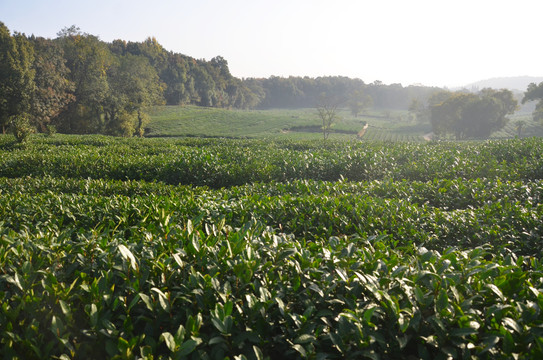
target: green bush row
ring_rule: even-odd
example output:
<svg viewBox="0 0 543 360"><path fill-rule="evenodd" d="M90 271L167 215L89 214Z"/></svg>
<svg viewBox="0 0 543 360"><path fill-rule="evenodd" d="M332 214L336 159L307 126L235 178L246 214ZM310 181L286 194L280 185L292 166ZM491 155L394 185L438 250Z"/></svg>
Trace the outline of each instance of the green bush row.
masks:
<svg viewBox="0 0 543 360"><path fill-rule="evenodd" d="M206 226L199 220L171 224L166 214L158 227L152 221L128 234L124 231L82 230L43 230L38 234L14 231L0 225L0 324L0 347L5 358L98 358L247 359L302 358L329 359L480 358L485 359L538 358L543 356L542 292L543 266L537 258L524 258L488 245L467 250L432 251L412 244L397 248L385 237L334 236L310 241L276 232L256 222L235 229L223 224Z"/></svg>
<svg viewBox="0 0 543 360"><path fill-rule="evenodd" d="M203 185L218 188L257 182L282 181L305 179L336 181L343 178L353 181L381 180L385 179L427 181L438 179L454 179L499 178L505 180L534 180L543 178L543 139L514 140L471 143L368 143L328 142L324 144L317 142L268 142L260 140L187 140L135 139L115 141L105 137L75 138L61 136L57 139L36 138L33 143L25 146L11 145L5 141L1 148L0 176L7 177L40 176L48 175L56 177L158 181L170 184L182 184Z"/></svg>
<svg viewBox="0 0 543 360"><path fill-rule="evenodd" d="M249 221L257 221L276 229L308 239L355 234L364 237L385 233L403 245L412 242L435 250L451 246L466 249L488 243L504 246L519 254L540 255L543 209L541 202L543 187L542 182L502 182L498 180L443 180L424 183L400 181L346 182L325 182L302 180L284 183L255 184L216 190L205 188L130 181L126 182L107 180L76 180L46 177L39 179L16 179L0 178L0 216L6 226L16 231L27 228L34 232L43 229L63 229L90 230L100 227L121 231L148 227L150 223L155 223L160 216L168 216L171 223L177 224L199 216L209 225L222 221L233 227L238 227Z"/></svg>
<svg viewBox="0 0 543 360"><path fill-rule="evenodd" d="M434 359L530 359L543 357L543 269L541 252L543 175L541 139L470 143L395 144L391 143L289 142L188 139L116 139L98 136L57 136L32 138L24 147L0 135L0 353L7 359L83 358L148 359L299 359L400 359L411 358Z"/></svg>

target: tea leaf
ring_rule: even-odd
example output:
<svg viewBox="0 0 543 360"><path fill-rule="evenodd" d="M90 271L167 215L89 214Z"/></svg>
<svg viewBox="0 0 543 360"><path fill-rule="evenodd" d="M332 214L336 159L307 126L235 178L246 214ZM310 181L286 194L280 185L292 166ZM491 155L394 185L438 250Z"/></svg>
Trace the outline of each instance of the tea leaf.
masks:
<svg viewBox="0 0 543 360"><path fill-rule="evenodd" d="M181 356L185 356L193 352L196 348L198 344L198 342L192 339L189 339L181 344L178 351L175 355Z"/></svg>
<svg viewBox="0 0 543 360"><path fill-rule="evenodd" d="M489 284L484 285L488 288L502 301L504 301L505 300L503 294L497 286L493 284L489 283Z"/></svg>
<svg viewBox="0 0 543 360"><path fill-rule="evenodd" d="M253 345L253 350L255 354L256 359L259 360L265 360L264 355L260 349L260 348L255 345Z"/></svg>
<svg viewBox="0 0 543 360"><path fill-rule="evenodd" d="M437 312L442 313L447 307L449 303L449 301L448 296L446 290L442 288L439 293L436 303L436 308Z"/></svg>
<svg viewBox="0 0 543 360"><path fill-rule="evenodd" d="M507 317L504 317L502 320L502 324L506 327L511 329L520 334L521 332L522 334L522 330L521 328L517 322L511 318Z"/></svg>
<svg viewBox="0 0 543 360"><path fill-rule="evenodd" d="M124 258L130 262L130 266L135 270L137 270L137 265L136 260L133 254L132 253L125 245L121 244L118 247L119 250Z"/></svg>
<svg viewBox="0 0 543 360"><path fill-rule="evenodd" d="M166 345L171 352L175 352L177 348L177 344L176 344L174 336L171 333L167 332L163 332L160 336L160 340L164 341Z"/></svg>
<svg viewBox="0 0 543 360"><path fill-rule="evenodd" d="M303 334L294 339L294 343L299 344L303 344L316 341L316 339L313 335L307 334Z"/></svg>

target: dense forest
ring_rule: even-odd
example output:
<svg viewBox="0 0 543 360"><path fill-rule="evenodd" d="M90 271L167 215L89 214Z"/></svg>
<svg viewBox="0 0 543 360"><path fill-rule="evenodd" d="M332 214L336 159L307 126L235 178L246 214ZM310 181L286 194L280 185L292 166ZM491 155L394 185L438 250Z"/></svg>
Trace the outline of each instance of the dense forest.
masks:
<svg viewBox="0 0 543 360"><path fill-rule="evenodd" d="M41 132L56 131L67 133L100 133L129 136L142 133L148 110L151 106L164 104L249 109L314 107L323 93L348 106L406 109L414 98L426 99L438 89L419 86L404 87L399 84L386 85L378 81L368 84L359 79L343 77L279 77L238 79L230 73L226 59L218 55L208 61L165 50L155 38L148 38L142 42L115 40L110 43L102 41L96 36L82 32L75 26L61 30L53 40L17 33L12 34L6 26L0 22L0 129L4 134L10 126L23 128L31 126Z"/></svg>

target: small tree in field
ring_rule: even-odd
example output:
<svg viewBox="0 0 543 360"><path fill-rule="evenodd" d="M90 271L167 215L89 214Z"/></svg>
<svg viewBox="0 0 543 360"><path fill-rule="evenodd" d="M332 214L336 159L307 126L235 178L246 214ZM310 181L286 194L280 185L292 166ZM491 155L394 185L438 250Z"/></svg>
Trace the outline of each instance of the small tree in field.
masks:
<svg viewBox="0 0 543 360"><path fill-rule="evenodd" d="M515 122L515 124L517 132L517 137L520 138L522 134L522 132L526 125L526 122L523 120L519 120Z"/></svg>
<svg viewBox="0 0 543 360"><path fill-rule="evenodd" d="M348 101L348 105L350 109L353 116L356 117L366 109L373 106L373 100L370 95L364 94L363 90L356 90L352 92Z"/></svg>
<svg viewBox="0 0 543 360"><path fill-rule="evenodd" d="M331 129L332 125L339 119L337 112L338 106L338 101L330 97L323 93L320 98L319 104L317 106L317 110L319 117L322 122L323 139L326 140L329 136Z"/></svg>
<svg viewBox="0 0 543 360"><path fill-rule="evenodd" d="M10 118L10 129L16 139L18 143L22 143L26 142L27 138L35 131L34 127L30 123L28 114L21 114L19 115L15 115Z"/></svg>

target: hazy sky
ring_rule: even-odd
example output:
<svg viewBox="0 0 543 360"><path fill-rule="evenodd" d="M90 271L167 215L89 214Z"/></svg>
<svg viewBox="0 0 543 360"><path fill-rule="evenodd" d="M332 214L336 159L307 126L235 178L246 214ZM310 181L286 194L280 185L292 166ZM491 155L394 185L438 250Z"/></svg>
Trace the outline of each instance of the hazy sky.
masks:
<svg viewBox="0 0 543 360"><path fill-rule="evenodd" d="M380 80L387 84L400 82L405 86L415 83L452 87L494 77L526 75L543 77L543 49L541 45L541 18L543 11L543 0L326 0L92 0L0 0L0 19L10 30L52 38L63 28L75 25L85 32L98 36L105 41L119 39L140 42L153 35L168 50L208 60L219 54L228 61L231 72L235 77L312 76L339 75L362 79L367 83Z"/></svg>

